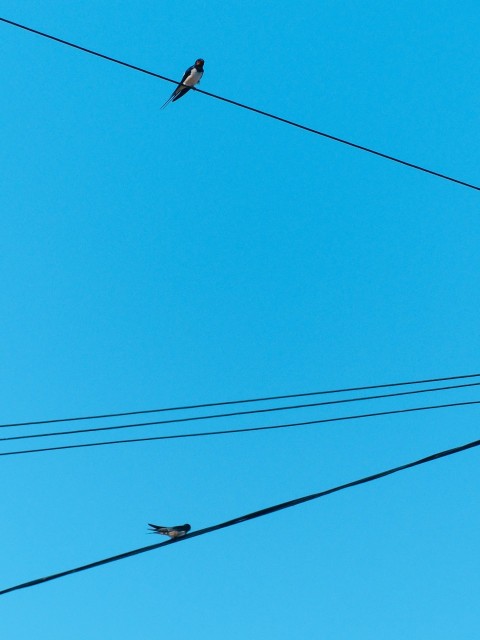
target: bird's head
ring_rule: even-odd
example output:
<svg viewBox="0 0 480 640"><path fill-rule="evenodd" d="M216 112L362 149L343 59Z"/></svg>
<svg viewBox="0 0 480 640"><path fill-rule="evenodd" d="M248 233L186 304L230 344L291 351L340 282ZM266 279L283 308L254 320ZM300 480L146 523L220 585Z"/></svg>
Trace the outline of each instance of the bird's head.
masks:
<svg viewBox="0 0 480 640"><path fill-rule="evenodd" d="M188 533L191 529L191 525L189 524L185 524L184 526L183 524L183 528L184 528L186 533Z"/></svg>
<svg viewBox="0 0 480 640"><path fill-rule="evenodd" d="M197 59L194 66L198 69L203 68L204 62L204 60L202 59Z"/></svg>

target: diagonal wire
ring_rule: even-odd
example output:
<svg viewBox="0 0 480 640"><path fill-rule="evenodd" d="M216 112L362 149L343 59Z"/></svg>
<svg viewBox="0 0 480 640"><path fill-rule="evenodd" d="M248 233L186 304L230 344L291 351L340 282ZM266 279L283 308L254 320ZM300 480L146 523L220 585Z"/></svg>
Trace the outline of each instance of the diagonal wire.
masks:
<svg viewBox="0 0 480 640"><path fill-rule="evenodd" d="M476 405L480 404L480 400L427 406L394 410L372 413L337 417L285 424L214 431L186 434L176 434L101 442L77 444L7 452L1 452L0 456L26 455L24 454L51 452L65 450L133 443L177 439L223 435L281 429L353 420L415 412Z"/></svg>
<svg viewBox="0 0 480 640"><path fill-rule="evenodd" d="M163 412L178 411L233 405L255 403L312 396L344 393L362 391L385 388L441 382L480 377L480 373L473 374L444 377L410 381L405 381L339 389L315 391L311 392L281 395L207 403L132 411L95 415L76 417L71 417L12 423L6 424L0 424L0 428L24 426L30 426L55 423L79 421L110 418Z"/></svg>
<svg viewBox="0 0 480 640"><path fill-rule="evenodd" d="M480 187L410 162L398 158L393 156L318 130L236 101L193 87L197 92L238 107L320 136L394 162L443 179L480 192ZM16 22L0 17L0 21L10 25L73 48L114 63L177 85L179 82L170 78L84 47Z"/></svg>
<svg viewBox="0 0 480 640"><path fill-rule="evenodd" d="M480 446L480 439L465 444L432 454L420 459L392 468L322 491L284 502L214 525L189 533L182 537L143 547L71 569L16 585L0 591L0 596L14 591L28 588L77 573L144 553L172 544L183 542L189 539L211 533L215 531L237 525L243 522L255 519L314 500L357 486L378 480L393 474L463 452L476 447Z"/></svg>
<svg viewBox="0 0 480 640"><path fill-rule="evenodd" d="M200 416L194 416L158 421L153 421L122 425L115 425L104 427L94 427L72 430L4 437L0 438L0 442L48 437L65 436L78 434L109 431L156 425L175 424L195 421L242 416L275 412L280 411L295 410L316 407L350 403L355 402L375 400L419 394L461 389L480 386L480 382L472 382L459 385L452 385L448 386L397 392L367 396L293 405L250 410Z"/></svg>

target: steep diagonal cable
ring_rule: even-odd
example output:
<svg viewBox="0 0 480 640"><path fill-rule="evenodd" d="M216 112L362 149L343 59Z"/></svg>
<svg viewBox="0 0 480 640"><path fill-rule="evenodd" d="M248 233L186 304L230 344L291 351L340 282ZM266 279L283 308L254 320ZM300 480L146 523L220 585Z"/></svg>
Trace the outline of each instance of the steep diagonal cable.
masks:
<svg viewBox="0 0 480 640"><path fill-rule="evenodd" d="M116 425L104 427L94 427L72 430L4 437L0 438L0 442L38 438L76 435L86 433L101 432L142 427L156 425L176 424L204 420L216 419L292 410L306 409L316 407L337 405L355 402L378 400L420 394L455 390L480 386L480 382L471 382L458 385L421 389L366 396L293 405L266 408L207 415L203 416L192 416L159 421L153 421L122 425Z"/></svg>
<svg viewBox="0 0 480 640"><path fill-rule="evenodd" d="M1 452L0 456L26 455L24 454L51 452L76 449L124 444L138 443L165 440L191 438L205 437L272 430L282 429L362 419L400 414L449 408L470 406L480 404L480 400L470 401L402 409L355 415L327 418L308 421L285 424L243 428L195 433L183 434L176 434L109 441L77 444L7 452Z"/></svg>
<svg viewBox="0 0 480 640"><path fill-rule="evenodd" d="M0 596L11 592L32 587L77 573L131 557L170 545L179 543L200 536L233 526L311 501L360 485L369 483L400 472L469 450L476 447L480 446L480 439L462 445L435 453L414 461L395 467L325 490L281 503L256 511L189 533L182 537L143 547L57 573L22 583L0 590Z"/></svg>
<svg viewBox="0 0 480 640"><path fill-rule="evenodd" d="M480 187L462 180L457 179L447 175L370 148L324 132L270 113L259 109L207 91L192 87L197 92L232 105L247 110L305 131L379 157L443 179L480 192ZM171 83L178 84L178 81L148 70L87 48L16 22L0 17L0 21L10 25L89 54L128 68Z"/></svg>

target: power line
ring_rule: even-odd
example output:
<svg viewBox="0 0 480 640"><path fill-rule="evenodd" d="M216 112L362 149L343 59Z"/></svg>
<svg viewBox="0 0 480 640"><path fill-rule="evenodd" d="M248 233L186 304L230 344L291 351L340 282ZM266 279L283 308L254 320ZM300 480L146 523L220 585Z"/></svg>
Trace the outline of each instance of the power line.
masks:
<svg viewBox="0 0 480 640"><path fill-rule="evenodd" d="M46 582L65 577L69 575L121 560L144 553L172 544L182 542L188 539L203 535L261 517L342 491L350 488L371 482L408 469L435 461L480 446L480 440L476 440L460 446L438 452L417 460L392 468L322 491L274 505L230 520L189 533L182 537L143 547L107 558L71 569L0 590L0 596L17 590L29 588Z"/></svg>
<svg viewBox="0 0 480 640"><path fill-rule="evenodd" d="M441 382L480 377L480 373L473 374L435 378L411 381L405 381L364 386L290 394L225 401L151 409L85 416L51 419L4 424L0 424L0 428L4 428L24 426L30 426L56 423L102 419L163 412L180 411L231 405L255 403L321 395L337 394L351 392L363 391L376 389Z"/></svg>
<svg viewBox="0 0 480 640"><path fill-rule="evenodd" d="M95 427L65 431L61 431L45 433L29 434L17 436L11 436L0 438L0 442L28 439L50 437L67 436L87 433L100 432L156 425L162 425L212 419L225 418L281 411L294 410L364 401L377 400L417 394L460 389L472 387L480 386L480 382L460 384L426 389L420 389L361 397L302 404L232 412L228 413L214 414L203 416L194 416L158 421L153 421L123 425L116 425L104 427Z"/></svg>
<svg viewBox="0 0 480 640"><path fill-rule="evenodd" d="M263 426L185 434L174 434L112 441L77 444L7 452L1 452L0 456L8 456L59 451L64 450L134 443L176 439L213 436L281 429L352 420L423 411L457 407L476 405L480 404L480 400L427 406L386 411L381 412L346 416L320 419L286 424Z"/></svg>
<svg viewBox="0 0 480 640"><path fill-rule="evenodd" d="M421 166L395 157L321 131L295 122L270 113L218 95L193 87L196 92L238 107L278 121L328 139L357 149L397 163L452 182L479 191L480 187ZM125 67L171 83L178 84L178 80L174 80L159 74L84 47L10 20L0 17L0 21L51 40Z"/></svg>

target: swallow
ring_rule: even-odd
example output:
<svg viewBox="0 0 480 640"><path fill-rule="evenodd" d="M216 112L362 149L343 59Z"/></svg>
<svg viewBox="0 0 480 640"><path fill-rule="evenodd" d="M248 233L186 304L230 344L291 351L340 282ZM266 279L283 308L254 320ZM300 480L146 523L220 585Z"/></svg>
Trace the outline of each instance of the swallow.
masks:
<svg viewBox="0 0 480 640"><path fill-rule="evenodd" d="M166 527L148 523L148 525L151 529L150 533L162 534L170 537L171 538L176 538L181 537L185 535L189 532L191 528L191 524L187 524L171 527Z"/></svg>
<svg viewBox="0 0 480 640"><path fill-rule="evenodd" d="M170 102L174 102L183 96L194 86L201 81L204 71L204 59L197 59L194 65L188 68L185 72L182 79L167 101L163 104L162 109L166 107Z"/></svg>

